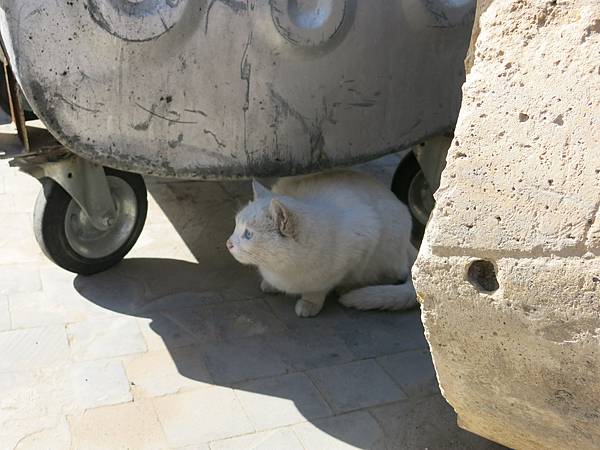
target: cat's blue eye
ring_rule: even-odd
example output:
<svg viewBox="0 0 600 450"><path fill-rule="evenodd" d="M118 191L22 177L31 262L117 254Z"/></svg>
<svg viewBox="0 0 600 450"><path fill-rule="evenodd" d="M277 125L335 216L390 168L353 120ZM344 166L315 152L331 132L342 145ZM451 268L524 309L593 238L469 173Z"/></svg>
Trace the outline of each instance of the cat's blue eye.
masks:
<svg viewBox="0 0 600 450"><path fill-rule="evenodd" d="M253 234L250 230L246 229L244 232L242 237L245 239L250 240L252 238Z"/></svg>

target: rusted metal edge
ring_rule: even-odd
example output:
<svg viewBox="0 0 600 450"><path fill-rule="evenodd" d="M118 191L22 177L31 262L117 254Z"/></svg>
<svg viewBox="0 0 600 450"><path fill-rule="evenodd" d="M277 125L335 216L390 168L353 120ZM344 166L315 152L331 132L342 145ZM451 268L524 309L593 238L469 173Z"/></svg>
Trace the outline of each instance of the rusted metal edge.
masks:
<svg viewBox="0 0 600 450"><path fill-rule="evenodd" d="M29 139L26 124L25 116L23 106L21 102L21 95L19 87L13 72L10 66L10 63L1 34L0 36L0 47L4 64L4 74L6 82L7 92L11 117L16 126L19 138L23 145L24 149L24 153L30 153L30 148Z"/></svg>

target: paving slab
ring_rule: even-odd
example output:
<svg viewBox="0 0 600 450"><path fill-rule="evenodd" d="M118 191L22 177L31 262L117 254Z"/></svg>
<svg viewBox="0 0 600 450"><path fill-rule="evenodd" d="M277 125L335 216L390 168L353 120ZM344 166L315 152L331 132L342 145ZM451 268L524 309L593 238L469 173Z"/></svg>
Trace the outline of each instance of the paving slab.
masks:
<svg viewBox="0 0 600 450"><path fill-rule="evenodd" d="M118 449L155 450L170 448L169 447L153 406L150 401L144 402L133 402L120 405L91 409L79 415L69 417L69 422L72 438L72 448L77 449L95 450Z"/></svg>
<svg viewBox="0 0 600 450"><path fill-rule="evenodd" d="M433 364L430 353L426 350L415 350L392 355L388 355L378 358L376 360L409 397L418 397L439 392L437 381Z"/></svg>
<svg viewBox="0 0 600 450"><path fill-rule="evenodd" d="M300 373L256 380L240 384L236 389L236 394L256 430L266 430L285 426L321 417L326 417L332 414L331 410L321 395L308 377Z"/></svg>
<svg viewBox="0 0 600 450"><path fill-rule="evenodd" d="M340 365L315 369L307 372L319 389L336 412L344 412L399 400L406 399L406 395L374 360L365 360Z"/></svg>
<svg viewBox="0 0 600 450"><path fill-rule="evenodd" d="M117 317L113 318L106 318L70 324L66 328L74 360L92 360L145 352L147 348L140 330L135 319L127 317Z"/></svg>
<svg viewBox="0 0 600 450"><path fill-rule="evenodd" d="M305 450L292 429L288 428L282 428L263 432L255 433L239 437L210 442L210 450L274 450L278 449L293 450Z"/></svg>
<svg viewBox="0 0 600 450"><path fill-rule="evenodd" d="M37 266L29 264L11 264L7 265L0 265L0 295L8 295L16 293L29 292L35 292L41 290L41 283L39 269Z"/></svg>
<svg viewBox="0 0 600 450"><path fill-rule="evenodd" d="M69 359L71 355L64 326L52 326L17 330L12 330L0 332L0 372L24 370L52 365Z"/></svg>
<svg viewBox="0 0 600 450"><path fill-rule="evenodd" d="M501 450L506 448L490 442L485 439L456 427L457 415L439 393L422 399L395 403L370 409L370 411L382 428L385 436L385 448L392 450L418 449L475 450Z"/></svg>
<svg viewBox="0 0 600 450"><path fill-rule="evenodd" d="M177 447L201 444L207 442L250 433L256 431L244 412L240 403L232 389L217 386L209 388L153 399L160 422L164 429L170 446Z"/></svg>
<svg viewBox="0 0 600 450"><path fill-rule="evenodd" d="M32 450L49 449L47 450L62 449L67 449L71 448L71 433L66 416L48 416L14 420L7 424L3 424L0 428L0 448L5 449Z"/></svg>
<svg viewBox="0 0 600 450"><path fill-rule="evenodd" d="M190 345L195 342L195 337L164 314L157 312L149 315L149 317L142 317L137 319L138 325L143 336L149 351L160 350L167 350Z"/></svg>
<svg viewBox="0 0 600 450"><path fill-rule="evenodd" d="M384 444L385 438L384 431L369 413L364 411L359 411L294 426L293 429L306 449L347 450L359 449L378 450L387 450Z"/></svg>
<svg viewBox="0 0 600 450"><path fill-rule="evenodd" d="M206 387L212 385L212 379L207 369L203 358L199 350L193 347L172 349L171 351L161 350L138 354L125 358L125 366L131 385L131 389L136 399L150 397L156 397Z"/></svg>
<svg viewBox="0 0 600 450"><path fill-rule="evenodd" d="M260 337L235 341L223 342L201 346L206 359L207 366L215 382L224 385L229 385L243 381L287 373L291 371L291 367L284 361L280 354L270 347L265 339Z"/></svg>
<svg viewBox="0 0 600 450"><path fill-rule="evenodd" d="M4 331L11 328L11 319L9 309L9 305L8 296L4 295L0 295L0 331Z"/></svg>

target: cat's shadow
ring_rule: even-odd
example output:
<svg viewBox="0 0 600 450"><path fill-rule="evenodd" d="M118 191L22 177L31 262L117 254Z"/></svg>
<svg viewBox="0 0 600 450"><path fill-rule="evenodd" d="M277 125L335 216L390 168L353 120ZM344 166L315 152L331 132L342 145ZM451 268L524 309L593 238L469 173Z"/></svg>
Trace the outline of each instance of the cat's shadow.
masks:
<svg viewBox="0 0 600 450"><path fill-rule="evenodd" d="M345 310L330 298L319 316L309 319L298 319L294 313L294 299L262 294L258 289L259 279L255 272L234 263L226 270L209 270L197 264L171 259L147 258L131 258L108 271L92 277L78 276L73 283L76 290L88 300L106 309L133 316L148 319L150 339L160 338L182 376L192 380L290 400L304 418L335 438L359 448L373 447L372 435L357 433L355 429L340 426L326 417L342 413L335 400L315 401L311 396L314 374L335 366L384 354L388 354L426 345L416 311L400 314L371 313ZM161 348L154 342L151 350ZM271 416L277 415L272 411L264 411Z"/></svg>
<svg viewBox="0 0 600 450"><path fill-rule="evenodd" d="M360 394L347 393L349 404L344 404L343 394L330 385L324 389L317 385L328 377L343 376L343 364L427 346L417 310L401 313L362 312L345 309L329 299L318 317L307 319L296 318L293 298L266 295L259 291L259 279L255 271L238 264L226 251L224 243L232 229L235 212L251 197L250 185L245 182L173 182L149 179L148 190L162 213L155 211L149 216L155 220L165 216L197 263L173 259L149 258L129 258L106 272L90 277L77 276L74 283L76 290L88 300L104 308L138 318L151 351L167 351L181 376L198 382L238 389L240 401L249 401L256 409L247 412L255 423L259 415L264 429L282 423L283 414L293 423L305 419L328 434L357 448L372 448L381 444L373 442L373 422L367 413L354 413L354 421L361 417L362 422L353 426L348 416L339 420L325 418L361 408ZM259 397L242 399L244 392L291 400L300 416L289 408L285 411L269 411L271 403ZM163 237L162 225L149 223L150 231L157 242ZM370 380L355 380L351 390L369 389ZM159 249L168 248L172 254L170 237L165 235ZM160 366L148 378L161 380ZM184 389L195 389L195 383L184 383ZM132 388L139 391L144 389L143 383Z"/></svg>

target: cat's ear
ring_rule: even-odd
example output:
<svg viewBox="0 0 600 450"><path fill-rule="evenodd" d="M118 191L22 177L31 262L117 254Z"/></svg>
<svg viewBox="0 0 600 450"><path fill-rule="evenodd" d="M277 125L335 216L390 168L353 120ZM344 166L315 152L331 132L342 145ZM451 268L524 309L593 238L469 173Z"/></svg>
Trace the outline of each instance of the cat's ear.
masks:
<svg viewBox="0 0 600 450"><path fill-rule="evenodd" d="M252 184L253 191L255 200L262 197L270 196L272 194L271 193L268 189L255 179L253 179Z"/></svg>
<svg viewBox="0 0 600 450"><path fill-rule="evenodd" d="M276 199L272 199L270 205L270 212L281 234L288 237L293 237L295 233L295 229L294 218L292 212L281 201Z"/></svg>

